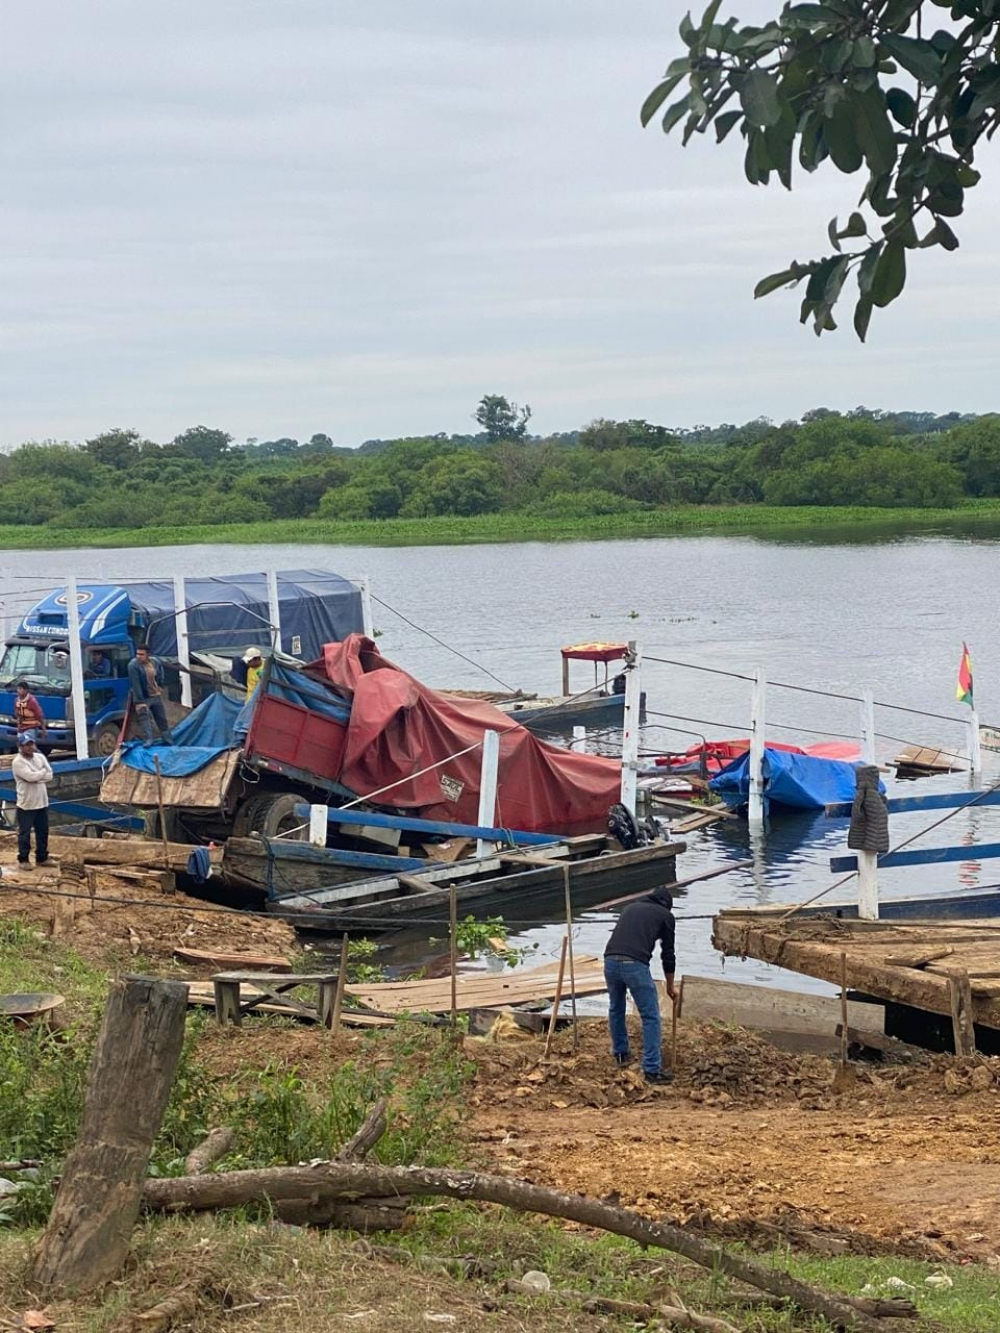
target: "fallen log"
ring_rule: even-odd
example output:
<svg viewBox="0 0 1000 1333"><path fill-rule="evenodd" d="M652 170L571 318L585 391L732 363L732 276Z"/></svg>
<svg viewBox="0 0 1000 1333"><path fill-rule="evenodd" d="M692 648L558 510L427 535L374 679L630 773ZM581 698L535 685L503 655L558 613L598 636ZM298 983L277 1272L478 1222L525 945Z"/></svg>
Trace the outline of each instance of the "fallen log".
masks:
<svg viewBox="0 0 1000 1333"><path fill-rule="evenodd" d="M385 1230L402 1230L406 1221L406 1203L384 1198L357 1199L351 1203L312 1196L288 1200L274 1205L278 1219L289 1224L352 1229L363 1233ZM387 1099L382 1098L375 1103L354 1135L344 1145L335 1159L339 1162L359 1162L368 1154L387 1129Z"/></svg>
<svg viewBox="0 0 1000 1333"><path fill-rule="evenodd" d="M189 1175L198 1175L204 1173L209 1167L228 1153L236 1137L235 1129L229 1126L221 1126L211 1130L203 1142L194 1148L185 1159L185 1169Z"/></svg>
<svg viewBox="0 0 1000 1333"><path fill-rule="evenodd" d="M515 1179L472 1172L421 1168L379 1167L333 1162L316 1166L277 1168L147 1180L144 1196L147 1207L162 1211L199 1211L238 1206L253 1202L308 1198L347 1200L378 1197L399 1200L416 1195L440 1195L465 1200L474 1199L561 1218L628 1237L642 1245L670 1250L709 1270L722 1272L753 1287L789 1299L802 1310L815 1313L855 1333L875 1333L879 1325L840 1296L829 1294L784 1272L727 1251L675 1225L650 1220L630 1210L611 1206L579 1195L570 1195Z"/></svg>
<svg viewBox="0 0 1000 1333"><path fill-rule="evenodd" d="M381 1098L374 1104L356 1133L344 1145L335 1159L339 1162L358 1162L364 1159L384 1134L388 1123L386 1114L388 1102L386 1098Z"/></svg>

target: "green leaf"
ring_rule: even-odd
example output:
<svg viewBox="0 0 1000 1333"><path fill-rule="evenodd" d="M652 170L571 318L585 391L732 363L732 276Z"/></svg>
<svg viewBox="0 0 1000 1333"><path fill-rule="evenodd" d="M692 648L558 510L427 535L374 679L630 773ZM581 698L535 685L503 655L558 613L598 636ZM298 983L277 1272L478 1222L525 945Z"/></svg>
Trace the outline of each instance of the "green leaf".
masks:
<svg viewBox="0 0 1000 1333"><path fill-rule="evenodd" d="M828 236L831 244L838 253L841 252L840 240L837 225L838 220L836 216L828 223Z"/></svg>
<svg viewBox="0 0 1000 1333"><path fill-rule="evenodd" d="M777 124L781 116L781 105L775 80L763 69L753 69L744 79L738 91L746 118L752 125L763 128Z"/></svg>
<svg viewBox="0 0 1000 1333"><path fill-rule="evenodd" d="M852 61L855 66L861 68L867 68L874 67L877 63L877 53L875 44L872 38L866 34L856 37L852 54Z"/></svg>
<svg viewBox="0 0 1000 1333"><path fill-rule="evenodd" d="M873 309L873 304L870 298L866 296L860 296L856 304L854 315L854 328L859 339L864 343Z"/></svg>
<svg viewBox="0 0 1000 1333"><path fill-rule="evenodd" d="M754 288L754 299L758 299L769 294L778 289L787 285L794 280L794 276L790 269L767 276L760 280Z"/></svg>
<svg viewBox="0 0 1000 1333"><path fill-rule="evenodd" d="M783 11L781 17L783 23L792 22L796 24L843 23L843 16L830 8L819 4L803 3L786 7Z"/></svg>
<svg viewBox="0 0 1000 1333"><path fill-rule="evenodd" d="M862 147L858 140L854 108L855 98L842 98L835 104L832 116L825 120L823 130L825 142L832 160L839 170L848 174L855 172L860 168L863 158Z"/></svg>
<svg viewBox="0 0 1000 1333"><path fill-rule="evenodd" d="M684 76L683 71L667 78L654 88L643 103L640 113L640 122L643 127L647 126L661 106Z"/></svg>
<svg viewBox="0 0 1000 1333"><path fill-rule="evenodd" d="M819 262L809 277L805 296L810 300L818 303L824 301L828 282L834 271L839 265L849 263L847 259L835 255L826 258Z"/></svg>
<svg viewBox="0 0 1000 1333"><path fill-rule="evenodd" d="M902 244L897 241L887 242L880 256L875 271L871 289L871 298L874 304L883 309L899 296L905 284L906 274L905 250Z"/></svg>
<svg viewBox="0 0 1000 1333"><path fill-rule="evenodd" d="M876 87L867 92L857 95L852 99L857 136L869 168L873 174L884 175L891 171L896 162L897 150L895 135L888 117L883 96Z"/></svg>
<svg viewBox="0 0 1000 1333"><path fill-rule="evenodd" d="M698 35L691 18L689 11L682 20L679 26L679 34L681 38L688 47L693 47Z"/></svg>
<svg viewBox="0 0 1000 1333"><path fill-rule="evenodd" d="M707 39L723 0L712 0L703 16L699 28L699 35Z"/></svg>
<svg viewBox="0 0 1000 1333"><path fill-rule="evenodd" d="M800 128L799 162L806 171L813 172L827 154L822 132L823 124L822 118L815 112L809 112L804 119Z"/></svg>
<svg viewBox="0 0 1000 1333"><path fill-rule="evenodd" d="M886 100L889 111L898 123L905 128L911 128L916 121L917 109L915 99L906 91L897 87L888 88L885 94Z"/></svg>
<svg viewBox="0 0 1000 1333"><path fill-rule="evenodd" d="M933 228L920 244L922 248L937 244L947 251L953 251L959 248L959 240L948 224L943 219L937 218Z"/></svg>
<svg viewBox="0 0 1000 1333"><path fill-rule="evenodd" d="M862 295L867 296L871 291L877 266L885 244L880 240L871 247L860 264L858 271L858 287Z"/></svg>
<svg viewBox="0 0 1000 1333"><path fill-rule="evenodd" d="M840 233L841 238L850 237L858 237L866 235L867 231L865 220L862 214L856 211L851 213L847 226Z"/></svg>
<svg viewBox="0 0 1000 1333"><path fill-rule="evenodd" d="M671 106L664 115L662 125L664 133L668 133L688 112L690 107L690 95L686 95Z"/></svg>
<svg viewBox="0 0 1000 1333"><path fill-rule="evenodd" d="M923 39L906 37L898 33L882 33L880 39L881 47L906 70L921 82L935 85L940 81L942 70L941 57L929 41Z"/></svg>
<svg viewBox="0 0 1000 1333"><path fill-rule="evenodd" d="M957 183L964 188L970 188L976 185L981 178L979 172L964 162L959 162L956 167L954 173L954 178Z"/></svg>
<svg viewBox="0 0 1000 1333"><path fill-rule="evenodd" d="M715 122L715 127L718 143L722 142L736 124L743 116L742 111L731 111L718 116Z"/></svg>
<svg viewBox="0 0 1000 1333"><path fill-rule="evenodd" d="M849 257L846 256L835 262L827 278L822 300L831 310L839 296L849 271L850 261Z"/></svg>

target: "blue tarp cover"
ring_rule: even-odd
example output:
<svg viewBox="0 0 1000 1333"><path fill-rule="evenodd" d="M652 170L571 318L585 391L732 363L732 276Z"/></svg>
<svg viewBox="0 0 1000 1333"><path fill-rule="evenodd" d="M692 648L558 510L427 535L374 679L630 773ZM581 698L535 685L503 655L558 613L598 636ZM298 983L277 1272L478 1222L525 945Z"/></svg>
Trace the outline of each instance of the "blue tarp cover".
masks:
<svg viewBox="0 0 1000 1333"><path fill-rule="evenodd" d="M148 773L156 773L154 758L159 759L161 775L165 777L183 777L199 771L218 756L240 743L235 733L235 725L241 712L240 705L220 693L215 693L205 700L172 730L176 745L156 744L149 746L140 741L126 742L121 748L121 762L131 769Z"/></svg>
<svg viewBox="0 0 1000 1333"><path fill-rule="evenodd" d="M820 809L831 803L853 801L856 787L856 765L843 761L796 754L765 748L763 767L766 802L771 805L804 810ZM709 785L732 809L746 805L749 797L749 752L732 762L710 781Z"/></svg>

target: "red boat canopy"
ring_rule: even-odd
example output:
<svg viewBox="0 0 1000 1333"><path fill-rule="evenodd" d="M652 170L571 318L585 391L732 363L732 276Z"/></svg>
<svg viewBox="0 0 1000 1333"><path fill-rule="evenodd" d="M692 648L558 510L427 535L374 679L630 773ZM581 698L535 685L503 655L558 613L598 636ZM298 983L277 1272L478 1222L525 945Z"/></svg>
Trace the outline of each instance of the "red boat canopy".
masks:
<svg viewBox="0 0 1000 1333"><path fill-rule="evenodd" d="M605 663L622 659L627 656L628 648L627 644L616 643L594 642L563 647L561 651L563 659L584 660Z"/></svg>
<svg viewBox="0 0 1000 1333"><path fill-rule="evenodd" d="M339 780L347 787L382 804L420 812L422 818L477 823L483 734L489 728L501 733L496 824L503 827L562 833L604 830L609 807L619 800L621 772L618 762L547 745L488 703L442 695L422 684L383 657L372 640L354 633L341 642L324 645L324 658L311 667L353 700Z"/></svg>

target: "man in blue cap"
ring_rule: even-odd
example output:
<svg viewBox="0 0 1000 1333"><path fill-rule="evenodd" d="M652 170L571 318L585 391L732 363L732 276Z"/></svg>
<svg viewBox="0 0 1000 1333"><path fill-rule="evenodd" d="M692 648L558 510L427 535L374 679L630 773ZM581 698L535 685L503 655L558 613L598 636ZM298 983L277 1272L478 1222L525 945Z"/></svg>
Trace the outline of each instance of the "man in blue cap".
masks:
<svg viewBox="0 0 1000 1333"><path fill-rule="evenodd" d="M666 888L660 887L623 908L607 945L604 958L604 971L609 994L609 1026L613 1056L618 1064L627 1065L631 1059L625 1018L627 994L631 994L642 1021L643 1044L642 1069L647 1083L667 1083L672 1081L672 1073L662 1071L662 1029L658 997L650 966L653 951L659 941L668 997L675 999L675 922L672 912L672 897Z"/></svg>

